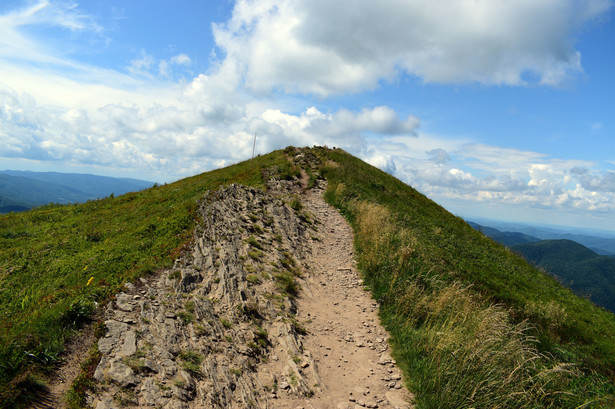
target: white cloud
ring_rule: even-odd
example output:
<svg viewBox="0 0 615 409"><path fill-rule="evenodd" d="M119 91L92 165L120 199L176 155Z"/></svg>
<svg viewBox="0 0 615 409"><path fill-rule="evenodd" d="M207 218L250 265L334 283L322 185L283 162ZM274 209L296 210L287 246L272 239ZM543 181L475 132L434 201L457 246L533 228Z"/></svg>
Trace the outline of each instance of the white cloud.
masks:
<svg viewBox="0 0 615 409"><path fill-rule="evenodd" d="M579 54L574 48L574 36L582 25L604 14L610 7L610 0L514 1L510 2L447 0L384 0L377 2L370 0L315 0L303 2L292 2L284 0L237 0L231 20L224 24L213 25L216 43L226 54L225 66L240 72L249 88L259 92L281 89L290 93L310 93L324 96L376 88L381 80L394 80L402 72L417 76L428 82L477 82L487 84L523 85L532 82L547 85L559 85L572 75L582 71Z"/></svg>
<svg viewBox="0 0 615 409"><path fill-rule="evenodd" d="M607 215L615 210L615 172L603 171L596 168L596 164L586 161L552 158L544 154L473 143L460 145L454 141L439 140L441 148L425 149L425 156L420 156L417 151L409 156L406 148L402 154L397 143L380 145L376 150L381 149L395 168L395 175L429 196L439 201L460 200L477 203L487 203L501 205L518 205L536 209L560 209L574 212L580 210L597 212ZM425 138L420 133L415 141L419 142ZM385 138L390 142L401 138ZM414 141L407 140L408 147Z"/></svg>
<svg viewBox="0 0 615 409"><path fill-rule="evenodd" d="M397 168L395 162L390 155L389 155L377 150L377 148L373 146L367 147L367 152L361 155L364 161L365 161L373 166L377 167L386 172L390 174L396 174Z"/></svg>
<svg viewBox="0 0 615 409"><path fill-rule="evenodd" d="M184 82L174 81L177 72L190 70L192 59L183 53L162 61L144 51L131 63L127 73L81 64L48 48L42 40L24 35L23 26L42 23L95 33L99 28L76 8L62 7L43 0L28 8L0 16L0 157L94 166L121 171L139 170L139 177L157 180L172 180L250 157L253 134L257 132L257 151L263 153L286 146L324 145L341 147L407 182L436 199L461 199L473 202L524 205L540 208L579 209L607 212L615 210L615 173L599 171L591 162L556 159L542 153L478 144L467 138L449 138L419 132L419 119L411 115L401 116L388 106L377 106L354 111L342 108L330 113L302 101L280 100L278 90L325 95L361 91L399 77L401 72L421 77L425 81L521 85L535 77L534 83L557 84L581 68L572 40L576 28L604 12L610 3L605 1L537 1L496 2L484 0L469 2L436 0L328 1L238 0L231 21L214 27L216 41L225 54L209 71ZM41 68L14 63L16 59L42 63Z"/></svg>
<svg viewBox="0 0 615 409"><path fill-rule="evenodd" d="M19 93L6 86L0 87L0 156L114 167L118 169L139 169L143 172L161 174L174 178L185 176L187 172L209 169L216 163L226 163L248 158L251 152L253 132L258 131L258 152L266 152L286 146L325 145L342 147L348 150L361 151L367 147L366 137L370 135L412 135L418 127L418 120L412 116L402 119L389 107L381 106L356 112L342 110L332 113L323 113L312 107L297 116L271 108L260 110L245 104L241 96L214 85L207 76L199 76L174 98L167 97L145 103L109 103L95 110L41 105L29 94Z"/></svg>
<svg viewBox="0 0 615 409"><path fill-rule="evenodd" d="M579 182L579 186L586 190L593 192L608 192L615 193L615 172L611 171L608 171L601 174L597 174L584 168L573 168L570 173L574 174Z"/></svg>
<svg viewBox="0 0 615 409"><path fill-rule="evenodd" d="M161 60L158 65L158 75L165 78L171 78L171 65L187 67L191 65L192 61L188 55L184 54L180 54L172 57L169 61Z"/></svg>
<svg viewBox="0 0 615 409"><path fill-rule="evenodd" d="M432 161L433 161L437 164L444 164L450 161L450 156L444 149L438 148L426 152L430 157Z"/></svg>
<svg viewBox="0 0 615 409"><path fill-rule="evenodd" d="M192 63L191 59L188 55L184 54L178 54L180 55L173 56L171 59L171 63L178 65L183 65L188 66Z"/></svg>
<svg viewBox="0 0 615 409"><path fill-rule="evenodd" d="M152 67L155 63L155 60L153 56L146 53L145 50L141 50L140 56L134 60L130 61L130 65L128 67L129 72L135 75L148 75Z"/></svg>
<svg viewBox="0 0 615 409"><path fill-rule="evenodd" d="M598 131L602 129L603 127L603 123L599 122L595 122L590 126L590 130L593 131Z"/></svg>

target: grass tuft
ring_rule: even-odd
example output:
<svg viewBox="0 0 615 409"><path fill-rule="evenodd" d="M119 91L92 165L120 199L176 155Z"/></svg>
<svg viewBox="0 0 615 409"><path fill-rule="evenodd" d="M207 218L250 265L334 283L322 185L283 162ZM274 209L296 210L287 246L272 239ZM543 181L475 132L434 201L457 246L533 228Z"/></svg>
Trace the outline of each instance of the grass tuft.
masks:
<svg viewBox="0 0 615 409"><path fill-rule="evenodd" d="M181 367L187 372L196 377L202 377L202 372L200 366L204 358L203 355L195 351L183 351L179 353L179 358L182 362Z"/></svg>

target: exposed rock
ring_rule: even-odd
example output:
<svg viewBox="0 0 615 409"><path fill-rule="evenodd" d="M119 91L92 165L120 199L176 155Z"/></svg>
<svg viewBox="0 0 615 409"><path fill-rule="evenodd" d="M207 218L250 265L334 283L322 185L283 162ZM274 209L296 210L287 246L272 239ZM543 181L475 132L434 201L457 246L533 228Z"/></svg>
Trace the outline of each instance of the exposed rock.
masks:
<svg viewBox="0 0 615 409"><path fill-rule="evenodd" d="M123 311L129 312L133 310L134 306L133 304L133 300L132 296L129 295L124 293L121 293L116 296L116 304L119 309Z"/></svg>
<svg viewBox="0 0 615 409"><path fill-rule="evenodd" d="M121 354L127 357L132 356L136 351L136 336L135 332L131 330L132 331L126 331L123 344L121 351Z"/></svg>
<svg viewBox="0 0 615 409"><path fill-rule="evenodd" d="M101 396L117 396L120 391L132 390L139 405L172 408L204 407L215 408L239 407L256 408L269 396L259 381L255 370L263 358L274 352L286 365L282 373L276 375L286 392L303 396L312 393L305 375L317 380L316 366L309 353L304 354L301 337L291 321L296 308L293 297L305 268L305 259L310 253L310 225L282 200L261 191L232 184L227 188L207 193L199 203L199 215L202 221L195 231L193 250L178 259L173 268L148 281L135 283L116 296L115 307L108 310L109 318L105 321L107 333L98 343L102 356L94 377L101 383ZM108 399L97 398L90 401L109 407ZM279 182L277 188L283 190L293 186ZM294 362L296 356L303 356L300 366Z"/></svg>
<svg viewBox="0 0 615 409"><path fill-rule="evenodd" d="M100 399L102 400L97 401L96 404L95 409L119 409L119 405L114 402L112 397L110 395L106 394Z"/></svg>
<svg viewBox="0 0 615 409"><path fill-rule="evenodd" d="M161 391L154 378L146 378L142 383L140 390L141 399L140 400L141 405L154 406L158 404L162 401L162 395Z"/></svg>
<svg viewBox="0 0 615 409"><path fill-rule="evenodd" d="M114 360L110 362L108 373L109 379L123 387L135 386L137 383L137 378L133 370L128 366L122 362L117 360Z"/></svg>

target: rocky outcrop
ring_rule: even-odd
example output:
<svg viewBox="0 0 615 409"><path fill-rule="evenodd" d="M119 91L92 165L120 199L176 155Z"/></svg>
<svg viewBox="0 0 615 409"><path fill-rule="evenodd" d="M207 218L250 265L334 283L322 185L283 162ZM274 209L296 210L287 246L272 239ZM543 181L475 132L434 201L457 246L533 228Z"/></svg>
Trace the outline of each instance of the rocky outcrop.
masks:
<svg viewBox="0 0 615 409"><path fill-rule="evenodd" d="M172 269L129 285L109 305L106 312L106 335L97 342L102 357L94 376L99 385L96 392L88 397L88 406L99 409L122 407L195 408L256 408L279 393L311 396L320 382L316 365L310 353L304 350L302 342L303 325L295 319L296 307L294 297L300 291L302 276L309 273L306 261L314 232L312 219L297 205L291 207L281 199L257 190L236 185L207 193L199 204L200 223L195 231L192 249L179 259ZM277 372L259 370L263 361L280 362ZM275 182L277 191L287 188L282 182Z"/></svg>

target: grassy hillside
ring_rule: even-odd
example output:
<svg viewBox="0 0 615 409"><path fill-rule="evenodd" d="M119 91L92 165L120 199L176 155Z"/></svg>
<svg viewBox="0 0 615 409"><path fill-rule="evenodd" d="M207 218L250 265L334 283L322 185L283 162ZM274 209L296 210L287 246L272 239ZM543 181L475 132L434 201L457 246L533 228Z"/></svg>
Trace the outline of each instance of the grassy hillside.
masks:
<svg viewBox="0 0 615 409"><path fill-rule="evenodd" d="M216 188L222 184L238 183L254 186L262 186L261 168L290 177L290 165L281 152L277 152L265 157L255 158L253 168L246 162L169 184L138 192L75 205L49 205L28 212L0 215L0 407L10 407L26 398L19 393L26 393L35 387L38 374L51 368L57 360L66 340L89 318L98 303L103 303L125 283L159 268L171 265L186 241L190 239L195 221L193 214L198 199L209 189Z"/></svg>
<svg viewBox="0 0 615 409"><path fill-rule="evenodd" d="M570 240L545 240L535 243L512 246L513 250L519 252L525 259L555 275L575 292L580 295L586 296L599 306L615 311L615 258L599 255L582 245Z"/></svg>
<svg viewBox="0 0 615 409"><path fill-rule="evenodd" d="M393 336L393 352L406 374L409 387L416 395L419 408L438 408L615 407L614 389L615 369L615 316L578 297L507 249L477 232L464 222L400 181L340 151L322 151L329 163L322 171L329 181L327 199L345 214L355 229L358 262L375 297L380 303L382 320Z"/></svg>
<svg viewBox="0 0 615 409"><path fill-rule="evenodd" d="M392 335L393 351L420 408L430 408L615 407L615 317L562 288L558 283L400 181L339 150L315 148L311 151L324 161L320 173L330 181L326 199L340 209L354 227L358 264L381 307L381 318ZM51 206L20 214L0 215L0 406L10 407L35 383L37 374L52 366L66 339L89 317L96 304L104 302L127 281L169 265L191 236L197 199L208 189L233 182L262 187L264 175L277 174L287 178L297 173L281 150L255 159L254 168L247 162L141 192L70 206Z"/></svg>

